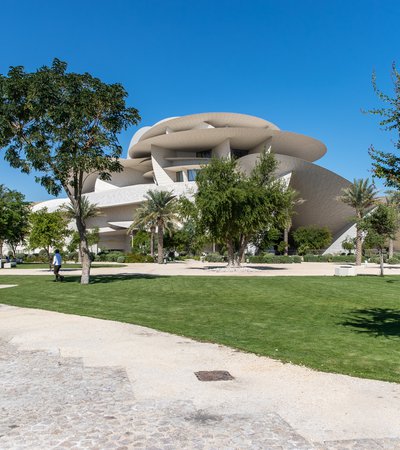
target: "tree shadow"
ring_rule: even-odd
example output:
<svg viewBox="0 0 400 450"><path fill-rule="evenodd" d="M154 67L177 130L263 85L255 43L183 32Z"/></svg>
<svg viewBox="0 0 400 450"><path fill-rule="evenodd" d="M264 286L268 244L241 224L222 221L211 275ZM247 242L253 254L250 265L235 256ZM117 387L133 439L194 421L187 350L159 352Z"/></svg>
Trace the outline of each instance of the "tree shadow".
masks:
<svg viewBox="0 0 400 450"><path fill-rule="evenodd" d="M113 274L109 275L90 275L90 284L99 284L110 283L118 281L122 281L144 279L168 278L168 276L155 275L147 274ZM81 277L79 276L65 276L62 283L80 283Z"/></svg>
<svg viewBox="0 0 400 450"><path fill-rule="evenodd" d="M382 308L372 308L370 309L360 309L351 311L351 315L341 324L344 326L348 326L355 329L356 332L364 334L368 334L377 337L382 336L390 338L395 337L400 337L400 310L396 309Z"/></svg>

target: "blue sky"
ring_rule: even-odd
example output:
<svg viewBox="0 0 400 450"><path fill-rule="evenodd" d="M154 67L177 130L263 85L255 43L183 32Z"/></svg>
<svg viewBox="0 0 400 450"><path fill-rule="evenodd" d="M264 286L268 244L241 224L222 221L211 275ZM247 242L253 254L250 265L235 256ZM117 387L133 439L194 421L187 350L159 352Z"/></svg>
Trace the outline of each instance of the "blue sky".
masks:
<svg viewBox="0 0 400 450"><path fill-rule="evenodd" d="M32 1L22 0L18 2L3 2L1 9L0 48L0 73L6 73L10 65L23 65L30 71L51 62L54 56L67 61L71 71L82 72L87 71L107 82L121 82L129 93L129 104L138 108L142 117L141 125L150 125L166 117L202 112L218 111L239 112L259 116L273 122L282 129L305 134L322 140L328 146L328 153L317 163L349 179L370 176L370 161L367 150L371 144L392 151L390 136L380 130L376 118L360 111L380 105L371 87L371 72L376 69L379 87L391 93L390 71L393 60L400 64L398 28L400 1L374 1L297 0L287 1L253 0L173 0L169 1L85 0ZM0 183L24 193L28 200L35 201L51 198L44 189L35 183L33 176L24 175L13 169L0 156ZM135 131L134 127L119 136L125 156L128 142Z"/></svg>

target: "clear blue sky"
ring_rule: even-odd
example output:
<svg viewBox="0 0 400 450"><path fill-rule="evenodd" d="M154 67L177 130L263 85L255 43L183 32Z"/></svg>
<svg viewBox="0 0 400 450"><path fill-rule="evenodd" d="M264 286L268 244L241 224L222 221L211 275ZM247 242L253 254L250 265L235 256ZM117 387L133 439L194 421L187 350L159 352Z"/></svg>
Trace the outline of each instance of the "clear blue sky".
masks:
<svg viewBox="0 0 400 450"><path fill-rule="evenodd" d="M349 179L370 176L370 161L367 150L372 143L387 150L392 150L391 138L379 129L376 118L361 113L362 108L367 109L379 105L371 86L371 72L376 69L380 88L391 92L390 68L393 61L400 63L400 42L398 30L400 2L387 0L329 0L276 1L266 0L144 0L140 1L118 0L70 0L44 1L21 0L17 2L3 2L1 8L0 49L0 73L6 73L10 65L23 65L30 71L51 63L53 56L68 61L70 71L87 71L107 82L121 82L129 93L129 104L138 108L142 117L142 125L150 125L166 117L202 112L218 111L239 112L259 116L275 123L282 129L305 134L322 140L328 147L328 154L317 163ZM0 156L0 183L24 193L28 200L36 201L50 198L43 188L35 184L33 176L24 175L9 167ZM120 135L125 157L127 146L135 127Z"/></svg>

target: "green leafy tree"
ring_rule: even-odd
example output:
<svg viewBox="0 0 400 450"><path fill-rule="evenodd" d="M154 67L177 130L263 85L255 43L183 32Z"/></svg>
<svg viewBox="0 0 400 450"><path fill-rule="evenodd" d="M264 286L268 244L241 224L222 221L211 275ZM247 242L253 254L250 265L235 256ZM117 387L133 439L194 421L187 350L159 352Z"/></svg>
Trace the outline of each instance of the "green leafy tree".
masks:
<svg viewBox="0 0 400 450"><path fill-rule="evenodd" d="M30 231L28 239L29 247L32 249L41 249L45 251L49 264L50 269L51 267L51 250L58 247L62 249L65 245L65 241L70 232L68 228L68 223L62 211L48 212L47 208L44 208L30 214Z"/></svg>
<svg viewBox="0 0 400 450"><path fill-rule="evenodd" d="M150 230L150 255L154 258L154 243L157 224L156 223L156 219L153 211L150 208L153 206L146 200L140 207L135 210L134 215L133 221L131 225L128 230L128 233L133 233L138 230Z"/></svg>
<svg viewBox="0 0 400 450"><path fill-rule="evenodd" d="M393 62L392 69L392 78L394 89L394 96L390 96L382 92L377 86L375 73L373 73L372 82L374 90L378 97L387 107L378 108L367 111L369 113L380 117L379 125L386 131L395 135L394 144L397 153L387 152L377 149L372 145L368 151L373 161L373 171L376 176L385 180L385 184L390 187L400 189L400 154L398 153L400 150L400 74L397 70Z"/></svg>
<svg viewBox="0 0 400 450"><path fill-rule="evenodd" d="M150 250L151 244L151 237L147 231L143 230L140 230L136 232L132 238L132 252L135 253L146 255L150 253L151 249Z"/></svg>
<svg viewBox="0 0 400 450"><path fill-rule="evenodd" d="M158 249L158 253L157 260L159 264L163 264L164 250L164 232L167 230L171 230L174 224L178 222L179 218L178 214L179 210L177 200L175 196L172 192L166 191L149 190L145 196L146 200L142 207L137 210L132 224L129 230L130 232L137 227L145 227L149 225L153 226L157 225Z"/></svg>
<svg viewBox="0 0 400 450"><path fill-rule="evenodd" d="M121 84L107 84L87 73L81 74L67 72L67 64L55 58L50 67L44 66L32 73L27 73L22 66L11 67L6 76L0 75L0 149L5 149L5 158L12 167L21 169L23 173L37 172L36 180L52 195L59 195L63 189L74 207L76 226L80 237L82 256L82 269L81 284L89 284L90 272L90 258L86 232L86 223L82 215L82 197L85 180L92 174L97 174L103 180L109 180L112 172L118 172L123 169L118 159L122 150L117 138L118 133L130 125L137 124L140 119L137 109L126 106L125 101L127 94Z"/></svg>
<svg viewBox="0 0 400 450"><path fill-rule="evenodd" d="M198 190L195 196L195 202L198 224L201 231L214 241L226 245L228 253L228 266L233 267L240 266L247 245L257 239L262 231L276 226L283 229L291 191L280 181L276 179L275 174L277 162L274 156L268 153L263 153L251 173L247 176L239 170L235 159L212 159L210 163L199 172L197 179Z"/></svg>
<svg viewBox="0 0 400 450"><path fill-rule="evenodd" d="M283 238L283 244L280 244L280 251L284 250L283 251L284 255L288 256L289 244L289 233L292 226L292 218L295 213L295 207L305 202L305 200L299 197L299 193L293 189L288 192L288 206L285 212L285 220Z"/></svg>
<svg viewBox="0 0 400 450"><path fill-rule="evenodd" d="M387 206L393 209L398 222L400 228L400 191L391 190L386 192L386 202ZM389 245L388 256L389 258L393 258L394 252L394 242L395 238L389 238Z"/></svg>
<svg viewBox="0 0 400 450"><path fill-rule="evenodd" d="M7 243L11 248L14 256L16 251L16 247L23 242L29 227L29 218L30 210L29 203L25 201L25 198L23 194L17 191L8 189L4 185L0 185L0 257L2 256L4 243Z"/></svg>
<svg viewBox="0 0 400 450"><path fill-rule="evenodd" d="M362 244L363 238L361 225L364 218L376 203L377 192L375 188L374 184L370 183L368 179L354 179L353 183L348 188L342 189L342 193L339 200L353 208L355 210L356 218L356 265L361 265L362 255Z"/></svg>
<svg viewBox="0 0 400 450"><path fill-rule="evenodd" d="M389 239L393 239L398 227L398 218L394 209L384 204L379 204L375 210L364 219L361 225L362 227L367 233L366 239L368 240L369 248L374 247L378 249L380 257L380 275L384 277L384 250Z"/></svg>
<svg viewBox="0 0 400 450"><path fill-rule="evenodd" d="M325 227L307 226L309 227L304 226L296 229L293 233L293 239L296 245L298 253L303 255L310 252L316 252L321 250L329 246L332 242L332 234L329 228Z"/></svg>
<svg viewBox="0 0 400 450"><path fill-rule="evenodd" d="M356 244L355 243L355 239L348 236L347 236L345 240L342 241L342 248L347 251L350 256L351 254L351 253L355 248Z"/></svg>

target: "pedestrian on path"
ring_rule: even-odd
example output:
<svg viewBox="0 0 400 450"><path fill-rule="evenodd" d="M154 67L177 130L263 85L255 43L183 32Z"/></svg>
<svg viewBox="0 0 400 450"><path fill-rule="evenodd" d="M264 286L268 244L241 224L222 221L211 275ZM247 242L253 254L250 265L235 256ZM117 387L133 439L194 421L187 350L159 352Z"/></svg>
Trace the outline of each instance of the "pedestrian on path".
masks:
<svg viewBox="0 0 400 450"><path fill-rule="evenodd" d="M54 282L61 281L65 280L64 279L64 277L60 275L59 274L62 264L62 258L60 253L58 249L56 249L55 252L53 259L53 265L55 278Z"/></svg>

